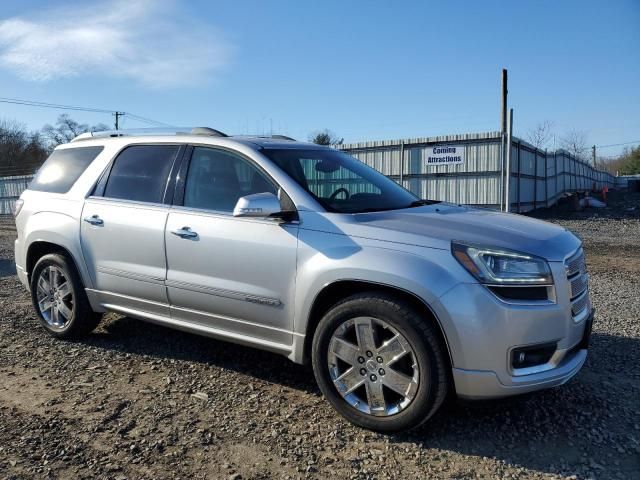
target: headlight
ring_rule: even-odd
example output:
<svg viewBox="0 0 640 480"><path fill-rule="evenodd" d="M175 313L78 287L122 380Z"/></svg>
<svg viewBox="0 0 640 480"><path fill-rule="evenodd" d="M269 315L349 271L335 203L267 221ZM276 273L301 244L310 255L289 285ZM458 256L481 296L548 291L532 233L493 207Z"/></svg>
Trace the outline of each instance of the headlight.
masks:
<svg viewBox="0 0 640 480"><path fill-rule="evenodd" d="M548 263L542 258L511 251L473 246L452 242L452 253L462 266L481 282L486 284L505 285L549 285L553 283L552 275Z"/></svg>

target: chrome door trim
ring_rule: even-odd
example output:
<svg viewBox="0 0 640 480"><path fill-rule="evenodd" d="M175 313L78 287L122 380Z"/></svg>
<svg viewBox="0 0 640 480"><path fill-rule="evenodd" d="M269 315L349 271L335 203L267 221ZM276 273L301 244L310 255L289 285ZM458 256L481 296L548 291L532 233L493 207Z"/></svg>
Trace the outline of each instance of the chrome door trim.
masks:
<svg viewBox="0 0 640 480"><path fill-rule="evenodd" d="M90 298L106 310L115 312L145 320L155 317L164 324L174 325L179 324L185 327L179 329L202 333L224 340L228 339L235 342L237 338L247 338L246 342L237 342L250 346L260 346L262 342L268 344L279 345L283 347L274 351L290 355L293 346L272 339L287 339L292 342L294 337L303 339L304 335L295 333L289 330L247 321L227 316L215 315L197 310L180 307L171 306L165 303L151 301L112 292L93 289L85 289ZM174 315L182 313L197 318L214 318L230 324L241 325L254 332L257 328L262 331L261 337L232 332L223 328L211 327L209 323L200 323L194 320L177 319ZM137 305L137 309L126 305L126 304ZM216 332L215 336L206 332ZM165 310L167 315L160 314ZM269 341L266 337L271 337Z"/></svg>
<svg viewBox="0 0 640 480"><path fill-rule="evenodd" d="M220 319L227 321L245 325L254 328L258 328L288 335L296 335L304 337L304 335L297 334L289 330L271 326L243 320L233 317L212 314L210 313L184 307L180 307L171 305L170 307L172 312L175 311L188 313L200 315L204 317L208 317Z"/></svg>
<svg viewBox="0 0 640 480"><path fill-rule="evenodd" d="M169 211L170 205L161 203L150 202L146 202L123 199L96 196L92 196L86 197L85 202L90 202L98 204L103 204L101 203L141 208L162 209Z"/></svg>
<svg viewBox="0 0 640 480"><path fill-rule="evenodd" d="M160 302L108 291L85 288L85 290L93 308L98 307L105 310L119 312L123 309L135 310L141 315L170 315L170 308L168 303Z"/></svg>
<svg viewBox="0 0 640 480"><path fill-rule="evenodd" d="M172 280L166 280L165 282L166 286L194 292L214 295L216 296L266 305L274 307L280 307L283 303L279 298L260 296L236 291L221 289ZM172 306L172 308L182 308L178 307Z"/></svg>
<svg viewBox="0 0 640 480"><path fill-rule="evenodd" d="M280 354L290 356L293 350L293 344L287 344L245 334L241 334L199 323L175 318L148 310L123 306L117 301L120 299L138 303L142 306L146 305L156 310L167 308L167 312L182 311L203 316L213 316L207 313L174 307L170 307L166 304L144 300L115 293L90 289L85 289L93 297L107 297L108 301L99 303L106 310L118 313L142 320L177 329L243 345L258 348ZM258 325L229 317L218 317L228 321L239 323L252 327L259 327L265 330L273 332L277 336L293 339L295 335L290 331L262 325Z"/></svg>
<svg viewBox="0 0 640 480"><path fill-rule="evenodd" d="M104 267L99 266L95 268L97 272L110 275L118 276L130 279L143 281L157 284L164 285L164 278L155 277L137 273Z"/></svg>
<svg viewBox="0 0 640 480"><path fill-rule="evenodd" d="M286 221L277 217L270 218L250 217L237 217L233 216L233 212L229 212L216 210L210 210L198 208L173 205L169 211L172 212L191 214L199 216L204 216L230 220L245 221L279 226L280 225L299 225L299 220Z"/></svg>

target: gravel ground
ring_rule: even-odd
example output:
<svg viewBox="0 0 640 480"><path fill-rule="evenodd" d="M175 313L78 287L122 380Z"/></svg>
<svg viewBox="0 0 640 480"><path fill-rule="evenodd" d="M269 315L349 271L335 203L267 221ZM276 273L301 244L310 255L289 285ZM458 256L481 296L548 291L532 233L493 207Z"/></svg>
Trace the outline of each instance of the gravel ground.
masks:
<svg viewBox="0 0 640 480"><path fill-rule="evenodd" d="M527 396L472 405L449 402L438 416L420 429L399 435L381 435L355 428L339 417L323 400L308 368L297 366L278 356L163 328L109 314L95 333L79 343L52 340L38 324L27 294L15 276L12 257L13 228L10 219L0 223L0 478L221 478L226 479L281 478L640 478L640 195L613 195L611 208L574 214L559 208L536 214L566 226L584 238L591 276L592 299L597 311L591 352L583 371L565 386Z"/></svg>

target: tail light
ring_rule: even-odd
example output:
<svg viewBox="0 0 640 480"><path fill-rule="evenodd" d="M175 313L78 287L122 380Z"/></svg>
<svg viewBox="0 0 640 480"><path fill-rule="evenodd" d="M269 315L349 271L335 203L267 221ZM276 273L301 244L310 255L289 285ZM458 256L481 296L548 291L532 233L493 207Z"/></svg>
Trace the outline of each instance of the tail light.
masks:
<svg viewBox="0 0 640 480"><path fill-rule="evenodd" d="M25 201L21 199L17 199L13 204L12 209L14 217L18 217L17 216L20 212L23 206L24 202Z"/></svg>

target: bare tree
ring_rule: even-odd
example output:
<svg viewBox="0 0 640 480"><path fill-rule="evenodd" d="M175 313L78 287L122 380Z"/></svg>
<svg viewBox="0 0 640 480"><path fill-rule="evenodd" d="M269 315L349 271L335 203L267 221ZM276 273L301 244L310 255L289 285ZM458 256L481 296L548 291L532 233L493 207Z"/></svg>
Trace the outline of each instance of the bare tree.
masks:
<svg viewBox="0 0 640 480"><path fill-rule="evenodd" d="M539 123L532 129L528 132L527 137L530 143L539 149L543 149L547 148L550 141L553 135L552 131L553 127L553 122L546 120Z"/></svg>
<svg viewBox="0 0 640 480"><path fill-rule="evenodd" d="M91 131L109 130L109 127L102 123L91 126L79 123L71 118L68 114L61 114L56 121L56 125L54 126L47 124L42 128L42 134L48 141L51 147L54 147L63 143L67 143L80 134Z"/></svg>
<svg viewBox="0 0 640 480"><path fill-rule="evenodd" d="M31 174L42 164L47 155L46 147L38 133L29 133L24 125L11 120L0 120L0 176Z"/></svg>
<svg viewBox="0 0 640 480"><path fill-rule="evenodd" d="M312 133L309 137L309 141L316 144L321 145L328 145L326 146L335 145L339 145L343 144L344 140L343 138L339 137L329 130L327 128L323 130Z"/></svg>
<svg viewBox="0 0 640 480"><path fill-rule="evenodd" d="M560 139L561 147L577 158L588 162L588 152L587 137L586 132L578 130L571 130Z"/></svg>

